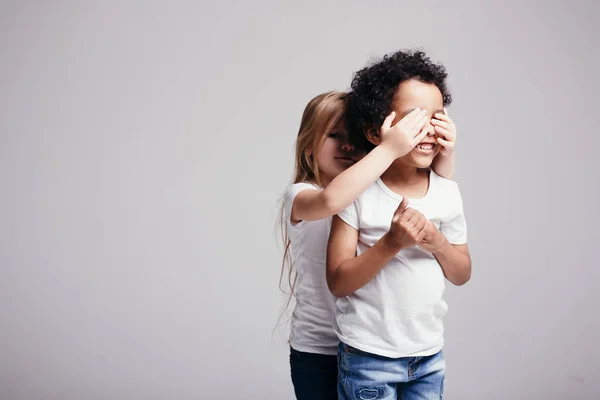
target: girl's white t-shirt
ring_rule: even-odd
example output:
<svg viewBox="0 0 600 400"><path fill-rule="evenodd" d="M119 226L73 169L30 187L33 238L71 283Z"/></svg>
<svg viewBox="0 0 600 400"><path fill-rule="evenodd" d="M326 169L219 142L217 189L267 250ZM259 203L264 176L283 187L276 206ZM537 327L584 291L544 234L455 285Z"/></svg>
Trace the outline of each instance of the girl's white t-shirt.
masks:
<svg viewBox="0 0 600 400"><path fill-rule="evenodd" d="M444 343L442 318L448 309L443 297L445 286L445 278L441 267L433 255L417 246L400 251L370 282L350 295L336 300L334 310L334 328L341 341L353 347L371 353L392 358L434 355L441 349ZM389 229L393 215L403 198L391 190L379 179L362 194L354 203L338 214L343 221L359 231L358 256L375 244ZM431 170L428 192L421 199L409 199L408 206L421 212L428 220L432 221L451 244L466 244L467 232L462 200L457 184L438 175Z"/></svg>
<svg viewBox="0 0 600 400"><path fill-rule="evenodd" d="M287 224L288 236L291 242L290 249L294 267L298 274L298 278L295 286L296 302L291 321L290 343L293 349L303 352L330 355L336 355L339 340L332 326L334 298L328 288L326 280L326 251L331 225L331 217L314 221L302 221L292 226L290 220L292 205L297 194L305 189L321 190L318 186L307 183L297 183L290 185L284 195L284 217Z"/></svg>

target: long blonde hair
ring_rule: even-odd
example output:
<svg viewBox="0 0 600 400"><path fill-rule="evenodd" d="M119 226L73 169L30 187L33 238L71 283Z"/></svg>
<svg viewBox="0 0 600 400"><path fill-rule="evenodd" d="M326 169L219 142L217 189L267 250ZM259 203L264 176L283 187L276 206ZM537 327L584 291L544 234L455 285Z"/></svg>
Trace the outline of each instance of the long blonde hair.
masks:
<svg viewBox="0 0 600 400"><path fill-rule="evenodd" d="M322 187L319 173L318 154L325 139L344 116L346 92L331 91L319 95L310 100L304 109L295 146L295 164L293 176L293 183L307 182ZM291 242L288 235L284 211L284 199L282 195L278 221L281 231L281 239L284 246L284 251L279 283L280 290L287 293L282 284L287 269L287 284L289 288L289 296L281 315L287 310L293 296L298 274L294 269L294 261L291 256L290 249Z"/></svg>

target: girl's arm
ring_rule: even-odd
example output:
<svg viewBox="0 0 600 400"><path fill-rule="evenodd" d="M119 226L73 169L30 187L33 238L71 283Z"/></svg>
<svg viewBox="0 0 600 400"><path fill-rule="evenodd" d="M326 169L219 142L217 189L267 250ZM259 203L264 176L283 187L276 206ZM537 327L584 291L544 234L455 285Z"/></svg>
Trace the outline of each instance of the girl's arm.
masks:
<svg viewBox="0 0 600 400"><path fill-rule="evenodd" d="M454 151L448 155L444 155L440 153L434 158L432 165L432 169L439 175L447 179L452 179L454 172L454 166L455 162Z"/></svg>
<svg viewBox="0 0 600 400"><path fill-rule="evenodd" d="M294 223L303 220L317 220L335 215L349 205L377 179L391 164L397 158L392 150L382 144L376 147L362 159L336 177L322 190L304 190L295 197L292 208L291 219Z"/></svg>
<svg viewBox="0 0 600 400"><path fill-rule="evenodd" d="M392 127L395 114L393 111L385 120L380 131L382 142L361 160L337 176L322 190L305 190L297 194L293 202L291 214L291 222L297 222L304 220L317 220L329 217L338 213L347 207L377 179L381 176L394 160L408 153L418 144L427 133L423 128L428 119L426 110L415 109Z"/></svg>

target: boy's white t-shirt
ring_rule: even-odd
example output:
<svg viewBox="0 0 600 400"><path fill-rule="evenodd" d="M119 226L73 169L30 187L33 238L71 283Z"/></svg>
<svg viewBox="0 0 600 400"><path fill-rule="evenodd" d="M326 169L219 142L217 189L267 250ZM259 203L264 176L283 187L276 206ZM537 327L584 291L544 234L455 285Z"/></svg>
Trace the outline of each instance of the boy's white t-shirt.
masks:
<svg viewBox="0 0 600 400"><path fill-rule="evenodd" d="M336 355L339 340L332 326L334 297L329 291L326 280L326 253L331 224L331 217L314 221L302 221L292 226L290 220L292 205L297 194L305 189L321 190L318 186L307 183L297 183L290 185L284 195L284 217L287 224L288 236L291 242L290 248L294 269L298 272L298 277L294 291L296 295L296 303L291 320L290 343L293 349L303 352L330 355Z"/></svg>
<svg viewBox="0 0 600 400"><path fill-rule="evenodd" d="M371 353L392 358L433 355L442 349L444 343L442 318L448 309L443 297L445 286L445 278L441 267L432 254L416 246L400 251L370 282L350 295L336 300L334 310L334 328L340 340L353 347ZM379 179L352 204L338 214L343 221L359 231L358 256L376 243L389 229L393 216L403 197L393 192ZM434 223L452 244L465 244L467 240L466 224L461 196L457 184L430 171L429 187L425 197L418 199L409 199L408 206L421 212L426 218Z"/></svg>

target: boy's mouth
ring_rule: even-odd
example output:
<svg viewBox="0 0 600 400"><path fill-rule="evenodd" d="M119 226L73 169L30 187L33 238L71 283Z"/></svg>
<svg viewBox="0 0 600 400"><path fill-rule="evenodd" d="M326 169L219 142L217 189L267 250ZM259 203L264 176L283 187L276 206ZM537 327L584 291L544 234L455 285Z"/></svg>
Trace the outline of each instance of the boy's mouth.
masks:
<svg viewBox="0 0 600 400"><path fill-rule="evenodd" d="M415 151L416 149L417 153L425 155L429 155L433 153L437 145L436 143L430 142L423 142L425 143L420 143L416 146L415 147Z"/></svg>
<svg viewBox="0 0 600 400"><path fill-rule="evenodd" d="M416 146L417 147L423 150L431 150L435 147L435 143L421 143Z"/></svg>

